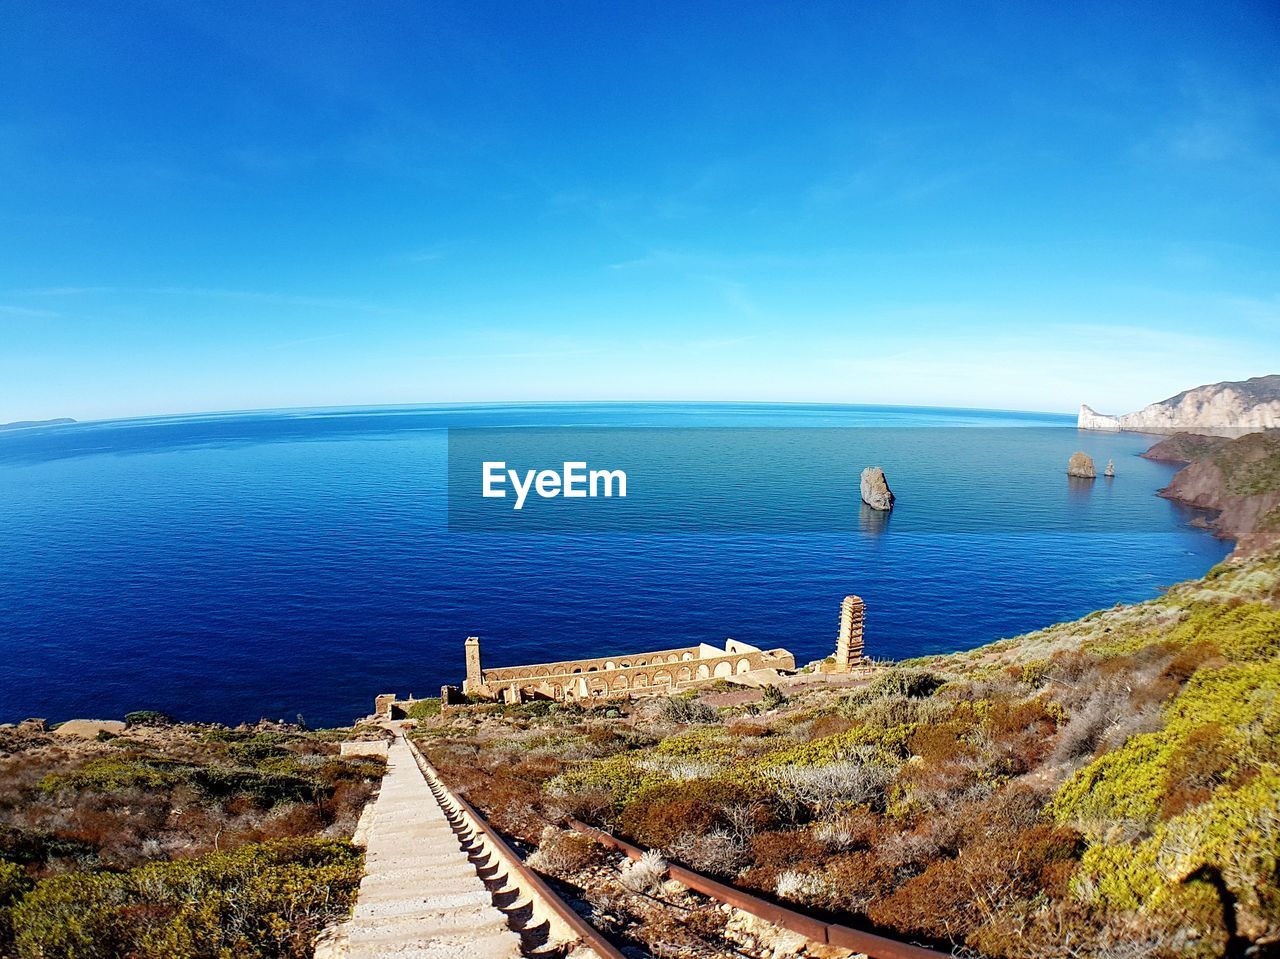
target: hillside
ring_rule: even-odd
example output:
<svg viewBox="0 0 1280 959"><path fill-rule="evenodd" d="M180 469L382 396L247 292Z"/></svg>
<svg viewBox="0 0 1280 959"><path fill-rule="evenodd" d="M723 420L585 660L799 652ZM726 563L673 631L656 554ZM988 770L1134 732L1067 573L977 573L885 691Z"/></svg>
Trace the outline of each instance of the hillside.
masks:
<svg viewBox="0 0 1280 959"><path fill-rule="evenodd" d="M1225 431L1255 430L1280 428L1280 375L1273 374L1234 382L1223 382L1188 390L1135 412L1114 416L1099 413L1083 404L1077 421L1080 429L1161 432L1180 430Z"/></svg>
<svg viewBox="0 0 1280 959"><path fill-rule="evenodd" d="M502 828L541 849L534 861L550 875L579 888L613 924L650 946L671 930L606 894L599 855L562 827L570 816L601 826L694 868L812 912L914 941L1012 959L1238 956L1247 943L1271 948L1280 929L1280 556L1273 554L1225 565L1146 604L1120 607L972 651L900 664L853 692L819 685L699 696L592 712L547 704L484 709L424 722L419 739L437 766ZM733 932L708 912L707 944ZM720 954L686 936L682 955Z"/></svg>
<svg viewBox="0 0 1280 959"><path fill-rule="evenodd" d="M1248 556L1280 546L1280 430L1248 434L1234 439L1193 434L1176 434L1152 447L1144 456L1153 460L1187 464L1159 495L1198 508L1212 510L1218 513L1208 525L1221 536L1237 540L1236 556Z"/></svg>
<svg viewBox="0 0 1280 959"><path fill-rule="evenodd" d="M382 772L382 760L338 756L337 734L269 724L238 728L173 724L157 714L132 714L129 723L81 723L75 730L47 730L38 719L0 730L0 958L49 959L56 957L167 959L210 957L304 959L324 925L347 914L362 872L363 852L350 842L358 816ZM94 726L124 727L118 736L105 730L87 739Z"/></svg>

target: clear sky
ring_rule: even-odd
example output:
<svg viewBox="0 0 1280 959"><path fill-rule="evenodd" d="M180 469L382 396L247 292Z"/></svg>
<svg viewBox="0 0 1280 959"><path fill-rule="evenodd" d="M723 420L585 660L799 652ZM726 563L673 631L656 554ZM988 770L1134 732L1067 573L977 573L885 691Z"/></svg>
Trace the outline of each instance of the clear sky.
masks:
<svg viewBox="0 0 1280 959"><path fill-rule="evenodd" d="M704 3L385 0L113 3L0 0L0 420L67 415L79 418L287 406L529 399L713 399L925 404L1071 411L1083 400L1104 411L1125 411L1201 383L1280 371L1280 14L1275 1L1194 3Z"/></svg>

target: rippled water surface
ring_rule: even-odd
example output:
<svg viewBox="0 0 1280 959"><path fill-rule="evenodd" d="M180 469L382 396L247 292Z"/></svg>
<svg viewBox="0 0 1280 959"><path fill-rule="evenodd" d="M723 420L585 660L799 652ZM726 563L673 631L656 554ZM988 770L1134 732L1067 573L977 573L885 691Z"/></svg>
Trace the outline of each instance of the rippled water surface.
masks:
<svg viewBox="0 0 1280 959"><path fill-rule="evenodd" d="M1137 458L1152 438L1126 434L1079 434L1065 417L949 410L716 404L492 406L264 413L120 421L0 433L0 722L25 717L117 716L133 708L160 708L187 719L227 721L303 716L311 724L345 723L368 712L379 691L428 695L461 678L463 637L482 635L486 665L499 665L723 640L727 635L762 646L787 645L802 663L831 652L841 597L856 591L868 602L868 652L892 658L973 646L1120 602L1148 598L1172 582L1202 574L1230 548L1188 524L1192 514L1153 495L1174 470ZM800 442L775 454L797 476L791 503L750 497L733 477L703 477L702 494L758 512L742 529L685 523L671 498L628 501L653 519L625 531L459 531L446 522L447 428L526 427L862 427L839 453L837 477ZM856 468L870 459L885 466L901 500L887 522L861 511L856 498ZM1073 486L1062 473L1075 448L1117 462L1117 479ZM761 523L759 510L794 510L799 496L833 511L827 523Z"/></svg>

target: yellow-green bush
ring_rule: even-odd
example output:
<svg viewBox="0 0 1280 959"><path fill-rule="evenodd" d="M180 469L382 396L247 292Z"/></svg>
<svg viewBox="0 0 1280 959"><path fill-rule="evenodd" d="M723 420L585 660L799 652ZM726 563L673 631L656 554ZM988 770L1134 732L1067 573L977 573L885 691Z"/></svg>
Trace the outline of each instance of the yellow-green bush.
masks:
<svg viewBox="0 0 1280 959"><path fill-rule="evenodd" d="M564 795L573 793L602 791L610 794L616 807L620 808L645 786L662 781L665 777L661 774L642 767L638 763L639 755L634 752L628 752L584 763L550 780L545 788L553 795Z"/></svg>
<svg viewBox="0 0 1280 959"><path fill-rule="evenodd" d="M12 912L17 957L21 959L107 959L126 955L134 959L257 959L302 959L311 954L314 938L324 925L349 913L362 870L360 850L345 841L311 839L245 845L229 853L216 853L192 860L153 863L123 873L77 872L44 879Z"/></svg>
<svg viewBox="0 0 1280 959"><path fill-rule="evenodd" d="M1280 892L1275 881L1280 863L1280 772L1270 771L1237 788L1221 787L1210 801L1160 824L1151 837L1135 845L1124 843L1099 843L1086 850L1074 884L1076 891L1098 905L1125 910L1156 908L1181 895L1183 884L1205 867L1218 872L1248 918L1273 925L1280 917Z"/></svg>
<svg viewBox="0 0 1280 959"><path fill-rule="evenodd" d="M12 947L12 910L29 889L31 883L25 871L17 864L0 858L0 955L8 955Z"/></svg>
<svg viewBox="0 0 1280 959"><path fill-rule="evenodd" d="M1254 662L1268 660L1280 653L1280 611L1256 602L1234 606L1222 603L1202 603L1193 605L1185 619L1168 634L1167 641L1181 645L1186 645L1199 640L1212 642L1226 658L1234 662Z"/></svg>
<svg viewBox="0 0 1280 959"><path fill-rule="evenodd" d="M1051 807L1059 822L1074 822L1096 831L1104 825L1127 819L1147 823L1153 821L1166 793L1180 785L1170 779L1170 762L1196 732L1213 725L1221 728L1226 745L1234 755L1234 765L1223 772L1228 778L1277 759L1276 735L1280 732L1280 663L1265 662L1198 670L1167 709L1164 730L1137 736L1078 771L1060 790Z"/></svg>
<svg viewBox="0 0 1280 959"><path fill-rule="evenodd" d="M899 763L908 757L907 742L918 725L913 723L884 729L861 726L838 734L765 754L754 765L761 770L787 765L820 766L855 758L864 758L868 746L875 750L875 761L887 764Z"/></svg>

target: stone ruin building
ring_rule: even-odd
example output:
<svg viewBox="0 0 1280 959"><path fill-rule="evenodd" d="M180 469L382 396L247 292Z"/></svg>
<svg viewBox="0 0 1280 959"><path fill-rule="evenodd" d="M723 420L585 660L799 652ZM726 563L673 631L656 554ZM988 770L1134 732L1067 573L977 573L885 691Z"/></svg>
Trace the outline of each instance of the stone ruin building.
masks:
<svg viewBox="0 0 1280 959"><path fill-rule="evenodd" d="M481 663L480 638L472 635L465 640L466 677L462 687L444 686L441 693L441 704L456 704L471 699L516 703L532 700L577 701L669 695L761 670L788 672L795 671L795 657L784 648L766 650L729 638L723 648L708 644L609 657L585 658L521 666L486 668ZM823 673L859 674L870 668L863 652L865 604L859 596L849 595L842 601L835 656L820 667ZM393 693L376 697L375 715L393 717L413 702L402 702Z"/></svg>
<svg viewBox="0 0 1280 959"><path fill-rule="evenodd" d="M481 663L479 637L466 638L466 677L461 691L465 696L516 703L531 699L562 701L668 695L758 670L794 671L795 657L785 649L764 650L729 638L723 648L708 644L627 655L580 659L512 667L484 668Z"/></svg>

